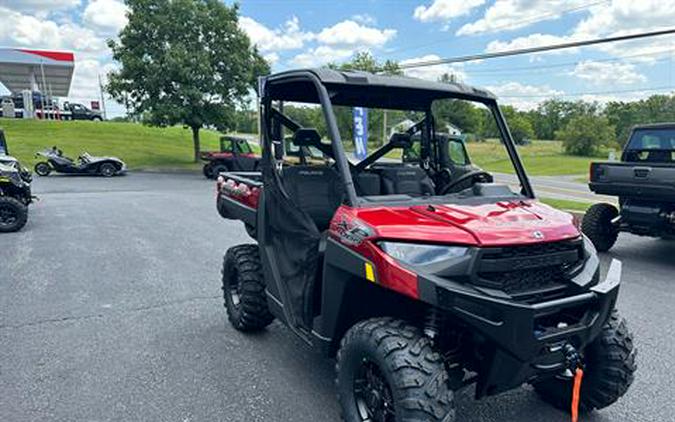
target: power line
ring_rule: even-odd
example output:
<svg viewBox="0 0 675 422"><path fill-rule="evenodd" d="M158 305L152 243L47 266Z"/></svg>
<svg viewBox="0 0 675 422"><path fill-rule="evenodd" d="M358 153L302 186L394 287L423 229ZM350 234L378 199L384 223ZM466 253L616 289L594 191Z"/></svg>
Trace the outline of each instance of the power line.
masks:
<svg viewBox="0 0 675 422"><path fill-rule="evenodd" d="M616 94L621 93L642 92L657 91L669 89L675 89L675 85L669 85L667 86L651 87L635 89L615 90L581 92L562 94L538 94L516 95L499 95L500 98L532 98L555 97L572 97L588 95L595 95Z"/></svg>
<svg viewBox="0 0 675 422"><path fill-rule="evenodd" d="M600 62L621 62L630 63L629 59L638 57L653 56L657 56L662 54L675 52L675 49L665 49L657 51L645 53L639 53L620 57L600 59L588 59L542 65L532 66L506 67L501 68L479 69L469 71L470 75L489 73L498 73L518 71L522 71L535 70L574 66L586 61L591 61L595 63ZM666 57L659 59L654 59L654 61L649 63L672 60L670 57Z"/></svg>
<svg viewBox="0 0 675 422"><path fill-rule="evenodd" d="M509 71L505 70L500 72L492 73L476 73L472 71L466 71L467 75L472 79L477 78L498 78L518 76L529 75L535 75L548 74L553 75L554 70L543 68L531 68L517 71ZM649 63L651 65L666 62L672 62L671 57L668 57L655 59ZM575 69L566 70L562 70L564 66L559 66L558 74L572 74ZM629 61L619 61L617 65L633 65L633 63ZM598 61L588 60L588 64L594 64ZM580 61L576 63L578 65L587 61ZM576 64L571 62L570 65L566 65L565 67Z"/></svg>
<svg viewBox="0 0 675 422"><path fill-rule="evenodd" d="M518 28L524 24L535 23L545 20L548 18L582 10L600 4L609 2L609 0L601 0L577 6L572 8L566 9L556 12L551 12L518 21L505 25L497 26L490 29L490 32L493 32ZM447 42L447 38L434 41L415 45L408 47L388 51L384 56L391 56L392 54L407 51L414 50L425 47L442 43Z"/></svg>
<svg viewBox="0 0 675 422"><path fill-rule="evenodd" d="M664 30L610 37L556 44L551 45L495 52L454 57L442 59L422 61L404 64L400 64L398 68L405 69L433 66L437 65L472 61L519 55L548 51L594 45L615 42L625 41L644 38L675 34L675 28L671 28Z"/></svg>

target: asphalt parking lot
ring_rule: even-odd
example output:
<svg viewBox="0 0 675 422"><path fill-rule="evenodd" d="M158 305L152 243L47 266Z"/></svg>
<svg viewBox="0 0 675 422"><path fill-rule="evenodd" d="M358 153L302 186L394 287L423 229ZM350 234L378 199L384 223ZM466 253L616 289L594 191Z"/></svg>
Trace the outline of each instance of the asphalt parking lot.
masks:
<svg viewBox="0 0 675 422"><path fill-rule="evenodd" d="M222 305L219 276L222 255L229 246L250 241L240 223L222 220L214 209L214 184L196 175L134 174L118 178L49 177L35 180L34 191L42 200L31 209L29 222L22 232L0 235L0 421L326 421L339 419L333 384L333 362L310 350L278 323L259 335L243 335L228 326ZM612 407L583 417L582 421L672 421L675 414L675 361L674 309L675 297L675 242L622 235L615 249L602 257L605 267L612 256L624 261L624 278L619 307L636 336L639 352L637 377L628 395ZM474 403L469 389L458 396L460 421L568 421L570 417L541 403L530 389L526 387Z"/></svg>

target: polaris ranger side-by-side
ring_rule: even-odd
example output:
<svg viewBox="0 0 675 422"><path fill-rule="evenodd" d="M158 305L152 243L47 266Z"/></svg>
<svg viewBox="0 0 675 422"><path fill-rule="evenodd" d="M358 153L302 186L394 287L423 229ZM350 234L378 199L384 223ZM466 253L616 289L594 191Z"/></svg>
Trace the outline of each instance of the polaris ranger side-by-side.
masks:
<svg viewBox="0 0 675 422"><path fill-rule="evenodd" d="M621 162L599 162L590 164L589 187L594 193L619 196L619 209L612 204L602 203L593 205L585 214L582 225L583 232L591 239L598 250L607 251L613 246L622 231L640 235L670 238L675 237L675 123L656 124L635 126L632 131L621 157Z"/></svg>
<svg viewBox="0 0 675 422"><path fill-rule="evenodd" d="M32 180L32 176L28 170L21 166L18 160L8 154L9 152L3 131L0 128L0 232L14 232L19 230L25 226L28 218L28 206L33 200L30 184Z"/></svg>
<svg viewBox="0 0 675 422"><path fill-rule="evenodd" d="M577 230L570 215L537 202L496 99L491 93L458 83L436 83L408 78L317 69L284 72L263 78L260 83L263 155L260 172L225 172L218 177L217 207L222 217L241 220L256 243L232 247L226 253L221 277L229 322L240 331L259 331L277 318L306 343L336 357L337 388L344 421L455 421L454 391L473 384L477 398L493 395L530 383L544 400L571 412L607 407L625 394L633 379L636 351L626 324L615 309L620 281L620 262L613 261L604 280L600 279L599 261L592 243ZM469 101L490 111L520 183L520 192L493 182L492 175L470 164L464 148L450 147L448 137L436 132L443 125L435 104L442 101ZM417 123L405 132L394 133L383 146L358 163L348 159L334 112L353 107L402 111ZM315 128L303 127L283 113L283 102L321 105L329 139L323 139ZM283 132L291 133L293 144L318 149L327 158L321 165L291 165L283 163ZM406 161L393 162L391 152L408 151ZM420 143L418 156L410 153L417 137Z"/></svg>
<svg viewBox="0 0 675 422"><path fill-rule="evenodd" d="M200 154L200 159L207 162L203 167L203 172L204 176L211 179L215 179L220 173L228 171L259 171L260 156L255 154L252 148L246 139L232 136L222 136L220 139L220 151L202 151ZM317 150L307 147L296 147L288 136L284 141L285 151L285 162L290 163L298 163L317 162L316 159L322 162L323 158Z"/></svg>
<svg viewBox="0 0 675 422"><path fill-rule="evenodd" d="M258 169L260 158L254 152L246 139L230 136L222 136L219 141L220 151L202 151L199 158L207 163L203 165L203 173L205 177L215 179L221 172L230 171L253 171Z"/></svg>

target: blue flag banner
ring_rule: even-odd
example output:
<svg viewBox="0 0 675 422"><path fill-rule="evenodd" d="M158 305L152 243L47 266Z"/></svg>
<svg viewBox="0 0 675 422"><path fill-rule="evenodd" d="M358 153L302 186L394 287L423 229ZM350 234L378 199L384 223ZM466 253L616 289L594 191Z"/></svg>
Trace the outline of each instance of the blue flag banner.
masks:
<svg viewBox="0 0 675 422"><path fill-rule="evenodd" d="M367 108L359 107L353 107L353 138L355 149L355 157L360 160L366 159L367 154L368 124L367 112Z"/></svg>

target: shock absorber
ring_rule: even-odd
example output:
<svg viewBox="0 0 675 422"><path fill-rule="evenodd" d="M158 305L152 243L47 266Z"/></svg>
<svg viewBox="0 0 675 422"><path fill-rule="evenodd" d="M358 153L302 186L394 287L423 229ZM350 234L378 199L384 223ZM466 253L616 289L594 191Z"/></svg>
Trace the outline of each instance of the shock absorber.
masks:
<svg viewBox="0 0 675 422"><path fill-rule="evenodd" d="M436 340L439 334L442 323L442 316L439 311L435 307L431 307L427 312L425 316L424 334L432 340Z"/></svg>

